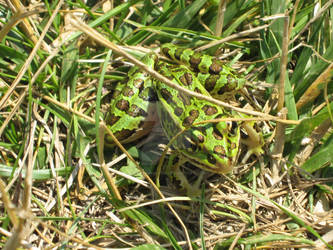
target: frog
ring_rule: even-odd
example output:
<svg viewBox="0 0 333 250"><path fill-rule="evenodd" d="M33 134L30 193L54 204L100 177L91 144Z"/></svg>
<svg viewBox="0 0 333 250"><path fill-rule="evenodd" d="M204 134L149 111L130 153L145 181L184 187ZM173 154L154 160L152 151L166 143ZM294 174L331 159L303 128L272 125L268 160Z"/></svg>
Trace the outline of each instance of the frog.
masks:
<svg viewBox="0 0 333 250"><path fill-rule="evenodd" d="M148 134L158 118L167 138L171 140L178 132L180 134L172 141L172 147L189 162L203 170L219 174L223 174L231 172L238 157L241 140L241 123L234 121L204 122L208 120L215 120L223 118L242 118L244 115L209 102L186 94L170 87L165 83L153 78L135 65L129 72L127 82L118 84L109 111L106 116L106 121L111 130L122 143L132 142ZM188 48L184 48L168 43L161 46L160 51L170 62L159 60L154 52L145 56L142 60L149 68L153 69L184 88L207 96L220 97L227 93L234 93L243 87L245 83L245 78L239 76L234 69L217 59L209 55L196 52ZM262 141L251 144L255 153L261 152ZM183 186L189 186L183 175L179 175ZM106 137L107 144L112 144L111 138ZM247 124L246 128L252 127Z"/></svg>

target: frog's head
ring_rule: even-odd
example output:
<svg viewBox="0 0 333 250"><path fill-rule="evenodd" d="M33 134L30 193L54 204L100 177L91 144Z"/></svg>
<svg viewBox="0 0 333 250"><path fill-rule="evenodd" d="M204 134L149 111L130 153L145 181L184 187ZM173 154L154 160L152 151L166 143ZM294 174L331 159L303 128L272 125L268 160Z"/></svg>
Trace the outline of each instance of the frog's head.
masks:
<svg viewBox="0 0 333 250"><path fill-rule="evenodd" d="M191 128L181 136L182 143L177 143L182 146L179 149L186 157L190 159L193 164L202 169L211 172L222 174L230 172L233 168L237 157L240 138L240 130L236 123L220 123L216 124L206 124L203 126Z"/></svg>

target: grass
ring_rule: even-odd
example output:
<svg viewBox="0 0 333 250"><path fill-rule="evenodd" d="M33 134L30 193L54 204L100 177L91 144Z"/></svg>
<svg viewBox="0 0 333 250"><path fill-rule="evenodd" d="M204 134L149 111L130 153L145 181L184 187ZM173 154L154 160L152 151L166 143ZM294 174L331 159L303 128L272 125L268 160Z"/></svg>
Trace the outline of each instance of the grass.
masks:
<svg viewBox="0 0 333 250"><path fill-rule="evenodd" d="M181 249L299 248L332 249L332 160L333 155L332 114L332 70L333 64L332 19L333 1L297 1L266 0L198 1L118 1L102 5L101 2L42 2L37 6L9 6L0 2L0 137L0 188L2 200L1 246L6 249L37 247L44 249L49 248L90 247L94 248ZM117 82L125 80L130 66L134 64L158 78L156 73L140 63L143 55L152 51L158 52L159 44L172 42L217 56L233 67L247 82L237 103L207 99L226 108L248 113L254 127L261 132L264 140L263 153L244 159L248 148L242 145L232 173L223 176L206 172L201 187L201 195L193 197L187 195L176 180L171 179L163 165L160 174L157 165L167 141L158 127L147 137L132 143L109 148L104 146L104 133L111 134L103 119L109 108L110 92ZM181 168L183 172L193 183L202 171L188 163Z"/></svg>

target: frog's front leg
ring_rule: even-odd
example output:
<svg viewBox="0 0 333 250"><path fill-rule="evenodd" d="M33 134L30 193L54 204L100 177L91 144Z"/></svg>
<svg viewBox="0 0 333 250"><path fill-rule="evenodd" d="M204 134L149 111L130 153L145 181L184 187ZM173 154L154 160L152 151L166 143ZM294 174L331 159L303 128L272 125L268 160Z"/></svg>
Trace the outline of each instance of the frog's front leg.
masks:
<svg viewBox="0 0 333 250"><path fill-rule="evenodd" d="M257 155L255 156L259 158L262 155L264 151L263 149L264 141L263 137L261 133L256 131L257 130L253 127L256 125L254 121L250 122L244 122L241 126L246 132L246 134L244 133L241 134L241 143L246 145L248 149L245 155L242 160L242 163L245 163L252 154Z"/></svg>
<svg viewBox="0 0 333 250"><path fill-rule="evenodd" d="M171 155L169 159L167 168L168 168L169 175L174 177L176 180L180 182L180 185L182 189L186 190L186 194L190 197L195 197L200 196L201 191L200 186L205 172L203 171L202 171L197 179L194 184L190 184L190 183L187 178L181 170L180 167L187 162L188 162L188 159L184 157L180 154L179 153L175 153ZM175 159L179 159L176 162Z"/></svg>

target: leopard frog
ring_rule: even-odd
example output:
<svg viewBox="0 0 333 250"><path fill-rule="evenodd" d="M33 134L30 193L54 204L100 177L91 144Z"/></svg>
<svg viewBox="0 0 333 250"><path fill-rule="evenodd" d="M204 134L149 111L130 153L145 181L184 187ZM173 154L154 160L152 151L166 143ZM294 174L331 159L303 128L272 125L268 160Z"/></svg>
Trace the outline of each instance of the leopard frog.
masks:
<svg viewBox="0 0 333 250"><path fill-rule="evenodd" d="M198 122L215 119L240 116L221 107L204 100L198 99L171 88L165 84L152 78L137 67L133 67L128 74L128 81L124 83L119 83L116 89L110 110L107 115L106 120L113 132L121 142L126 143L136 140L149 132L158 117L166 135L170 139L180 131L187 130L174 140L173 147L195 165L207 171L218 173L225 173L231 171L239 150L240 136L240 126L235 122L202 123L197 126ZM171 44L166 44L161 47L161 52L168 58L175 62L175 64L158 61L156 55L151 54L144 57L143 62L149 67L157 71L171 80L185 88L207 96L219 96L238 89L244 84L245 80L236 76L231 68L212 58L211 56L197 53L190 49L180 48ZM106 142L111 143L111 139L107 137Z"/></svg>

